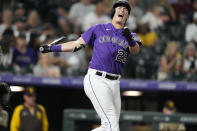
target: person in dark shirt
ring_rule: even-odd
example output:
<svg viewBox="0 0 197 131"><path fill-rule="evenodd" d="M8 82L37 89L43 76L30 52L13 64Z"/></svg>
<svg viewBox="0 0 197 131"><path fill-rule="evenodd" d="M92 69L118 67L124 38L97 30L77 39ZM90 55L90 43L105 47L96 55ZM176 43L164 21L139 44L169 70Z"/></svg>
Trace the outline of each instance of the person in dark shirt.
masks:
<svg viewBox="0 0 197 131"><path fill-rule="evenodd" d="M193 10L192 10L188 13L187 18L188 22L190 23L194 22L194 21L193 17L195 12L197 12L197 0L194 0L192 4Z"/></svg>
<svg viewBox="0 0 197 131"><path fill-rule="evenodd" d="M20 35L17 39L17 43L15 48L13 48L13 58L12 62L14 66L18 68L17 72L21 72L22 69L31 68L31 66L36 64L37 60L37 55L35 51L31 48L28 48L26 44L26 37L24 35Z"/></svg>
<svg viewBox="0 0 197 131"><path fill-rule="evenodd" d="M187 0L178 0L178 2L173 4L172 5L173 9L174 9L176 16L178 19L182 19L186 20L187 16L190 11L192 11L193 7L192 9L192 4L187 2L185 1Z"/></svg>
<svg viewBox="0 0 197 131"><path fill-rule="evenodd" d="M173 8L168 2L167 0L160 0L159 9L161 13L161 17L162 21L166 24L170 24L176 21L176 16L175 12Z"/></svg>

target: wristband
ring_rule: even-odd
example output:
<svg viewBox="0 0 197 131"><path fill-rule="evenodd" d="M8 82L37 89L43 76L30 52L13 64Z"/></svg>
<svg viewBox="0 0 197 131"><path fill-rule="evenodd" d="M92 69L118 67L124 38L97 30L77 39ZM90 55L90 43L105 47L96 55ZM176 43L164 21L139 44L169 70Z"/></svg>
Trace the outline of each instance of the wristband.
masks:
<svg viewBox="0 0 197 131"><path fill-rule="evenodd" d="M53 52L61 52L61 47L63 46L59 45L55 45L51 46L50 50Z"/></svg>
<svg viewBox="0 0 197 131"><path fill-rule="evenodd" d="M136 45L136 41L132 39L130 43L129 41L129 46L132 47L134 47Z"/></svg>

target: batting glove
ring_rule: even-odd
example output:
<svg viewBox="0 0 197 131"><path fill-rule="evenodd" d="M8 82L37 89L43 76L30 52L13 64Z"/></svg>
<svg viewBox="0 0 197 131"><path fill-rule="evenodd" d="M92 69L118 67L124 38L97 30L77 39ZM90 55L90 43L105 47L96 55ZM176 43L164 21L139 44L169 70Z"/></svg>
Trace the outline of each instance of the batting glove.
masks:
<svg viewBox="0 0 197 131"><path fill-rule="evenodd" d="M134 41L131 33L127 27L124 27L122 30L122 35L126 38L129 43L129 46L133 46L132 47L136 45L135 39Z"/></svg>
<svg viewBox="0 0 197 131"><path fill-rule="evenodd" d="M50 46L46 44L42 45L41 45L39 49L41 51L39 52L46 53L51 52L51 46Z"/></svg>

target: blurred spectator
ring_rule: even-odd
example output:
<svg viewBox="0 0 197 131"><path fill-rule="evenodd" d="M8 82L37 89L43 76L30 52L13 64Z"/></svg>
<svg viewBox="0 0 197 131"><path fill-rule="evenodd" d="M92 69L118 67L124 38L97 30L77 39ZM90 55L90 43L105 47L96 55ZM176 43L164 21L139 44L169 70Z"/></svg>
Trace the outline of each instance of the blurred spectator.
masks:
<svg viewBox="0 0 197 131"><path fill-rule="evenodd" d="M15 7L14 14L14 18L17 19L15 18L25 17L26 11L23 3L17 3Z"/></svg>
<svg viewBox="0 0 197 131"><path fill-rule="evenodd" d="M11 28L12 24L12 14L11 10L7 9L5 9L4 11L3 9L2 18L2 24L0 26L0 35L2 35L4 31L8 28Z"/></svg>
<svg viewBox="0 0 197 131"><path fill-rule="evenodd" d="M57 9L58 19L58 23L60 27L61 33L62 34L68 35L68 34L72 32L72 30L71 30L73 25L72 24L69 18L68 17L68 9L60 5Z"/></svg>
<svg viewBox="0 0 197 131"><path fill-rule="evenodd" d="M66 1L67 5L63 4L59 5L55 13L57 13L58 19L59 28L57 29L48 23L42 23L38 13L36 11L29 8L24 8L28 6L24 3L16 3L13 7L13 17L12 12L8 9L3 10L0 22L0 33L10 34L10 32L13 28L15 38L20 36L25 33L26 39L27 50L32 50L32 55L36 60L31 62L30 66L22 66L25 68L19 69L20 66L14 62L13 62L15 66L10 65L12 61L17 57L17 55L13 56L13 51L17 52L16 51L17 47L12 50L12 48L15 44L13 38L5 36L0 36L0 43L10 43L0 47L8 53L3 53L0 57L0 70L5 68L1 67L15 67L15 70L19 72L27 67L32 68L33 63L37 63L38 53L38 47L43 43L50 43L51 40L54 40L56 34L62 34L68 37L73 37L77 38L86 25L91 25L97 23L101 23L103 17L107 19L110 17L103 15L110 14L110 4L112 4L112 1L106 0L92 0L70 0L73 4L69 12L68 6L72 4ZM197 9L197 0L160 0L159 6L153 6L158 1L156 0L145 1L141 2L145 8L149 8L151 4L152 4L153 8L144 15L141 5L139 9L140 1L134 0L128 0L132 6L131 15L128 20L126 26L131 30L136 30L138 22L141 22L139 29L139 35L143 42L145 47L151 47L156 45L154 44L164 41L164 43L170 39L174 39L185 38L186 41L190 43L197 43L197 38L195 37L197 34L196 28L197 22L193 22L186 27L185 37L180 37L180 33L185 30L185 24L181 29L181 25L173 26L166 24L165 28L161 28L161 30L156 30L160 27L166 23L170 23L177 19L173 12L174 8L169 4L177 5L175 4L182 5L179 3L185 3L189 5L188 1L193 1L193 8L189 9L189 13L187 18L192 21L194 15L194 19L197 19L194 14ZM88 57L87 52L81 51L80 53L76 53L72 55L65 53L57 53L49 55L51 63L60 67L62 74L64 74L62 70L66 72L65 74L71 75L75 72L81 72L78 70L85 70L87 66ZM165 44L157 44L159 49L155 49L160 53L157 54L162 54L162 49ZM12 16L15 20L12 26ZM27 14L28 21L24 19ZM97 3L96 8L92 3ZM7 29L7 25L11 29ZM23 59L17 58L21 61ZM155 59L153 62L157 63ZM172 33L176 31L173 35ZM159 37L161 41L158 40ZM31 71L29 69L29 74ZM114 2L117 0L113 0Z"/></svg>
<svg viewBox="0 0 197 131"><path fill-rule="evenodd" d="M110 22L111 21L110 17L104 14L104 6L103 1L98 1L96 4L96 6L95 11L91 12L90 12L87 14L86 14L82 23L82 30L85 31L91 27L92 25L99 24L106 24Z"/></svg>
<svg viewBox="0 0 197 131"><path fill-rule="evenodd" d="M68 12L67 8L63 7L65 6L59 5L58 9L57 7L57 12L59 17L67 18L68 14Z"/></svg>
<svg viewBox="0 0 197 131"><path fill-rule="evenodd" d="M168 3L171 4L178 3L178 0L168 0Z"/></svg>
<svg viewBox="0 0 197 131"><path fill-rule="evenodd" d="M12 48L15 44L15 40L13 30L9 28L7 28L4 32L2 36L3 36L1 40L0 41L0 47L1 45L0 53L2 50L2 53L0 55L0 66L1 70L8 72L6 73L12 72L12 66L13 52Z"/></svg>
<svg viewBox="0 0 197 131"><path fill-rule="evenodd" d="M15 25L13 26L14 36L17 37L21 34L25 34L26 33L25 28L26 18L24 17L17 17L15 21Z"/></svg>
<svg viewBox="0 0 197 131"><path fill-rule="evenodd" d="M135 0L136 2L136 6L137 4L139 8L140 7L143 11L143 12L147 12L155 3L157 3L158 0L147 0L149 1L145 0ZM133 0L132 0L130 1L135 1Z"/></svg>
<svg viewBox="0 0 197 131"><path fill-rule="evenodd" d="M135 22L137 22L135 17L131 15L130 15L126 23L126 25L129 29L133 31L136 30L137 26L137 23Z"/></svg>
<svg viewBox="0 0 197 131"><path fill-rule="evenodd" d="M103 2L104 13L108 15L110 15L111 11L110 5L110 1L108 0L102 0Z"/></svg>
<svg viewBox="0 0 197 131"><path fill-rule="evenodd" d="M80 51L73 53L68 52L60 53L50 53L49 55L51 64L57 65L57 66L61 67L61 73L62 75L75 76L83 74L86 72L88 66L87 61L86 54L85 50L80 50ZM67 40L69 41L76 40L79 36L75 34L71 34L67 36ZM49 38L48 39L46 42L46 43L50 43L55 39Z"/></svg>
<svg viewBox="0 0 197 131"><path fill-rule="evenodd" d="M89 12L93 12L95 8L95 7L92 3L91 5L91 0L79 0L81 1L72 5L70 10L69 13L69 18L71 19L72 23L74 23L75 26L81 26L81 25L84 20L84 16L88 14Z"/></svg>
<svg viewBox="0 0 197 131"><path fill-rule="evenodd" d="M39 55L40 51L39 53L39 48L42 43L41 42L41 38L40 34L32 32L32 34L31 32L29 38L27 34L26 37L27 48L29 48L33 50L34 50L34 56L36 59L36 63L37 63Z"/></svg>
<svg viewBox="0 0 197 131"><path fill-rule="evenodd" d="M197 79L196 75L197 71L197 56L196 51L197 51L195 46L194 44L190 44L186 46L184 53L182 66L182 70L185 74L186 73L188 80L196 79L197 81L196 77Z"/></svg>
<svg viewBox="0 0 197 131"><path fill-rule="evenodd" d="M47 37L53 37L55 33L54 29L53 29L52 25L48 24L44 24L46 25L43 25L43 29L41 34L40 37L40 42L43 42L47 40Z"/></svg>
<svg viewBox="0 0 197 131"><path fill-rule="evenodd" d="M191 3L185 2L185 0L178 0L178 2L173 4L172 5L173 8L175 12L176 16L177 19L186 20L187 16L187 14L191 11L192 11L193 8L192 7Z"/></svg>
<svg viewBox="0 0 197 131"><path fill-rule="evenodd" d="M156 33L151 31L150 30L147 24L143 24L139 26L139 30L138 35L142 41L143 45L143 46L148 47L152 47L156 44L158 43L158 37Z"/></svg>
<svg viewBox="0 0 197 131"><path fill-rule="evenodd" d="M163 23L161 19L160 18L160 13L157 5L154 5L150 11L149 11L142 17L141 22L144 24L148 24L151 30L151 31L155 31L155 30L163 25Z"/></svg>
<svg viewBox="0 0 197 131"><path fill-rule="evenodd" d="M61 76L59 67L55 66L52 65L48 54L40 54L39 60L37 65L35 66L33 71L35 76L42 76L55 77L59 77Z"/></svg>
<svg viewBox="0 0 197 131"><path fill-rule="evenodd" d="M193 10L189 12L188 16L188 20L190 23L194 21L193 17L195 12L197 12L197 0L194 0L193 4L192 2Z"/></svg>
<svg viewBox="0 0 197 131"><path fill-rule="evenodd" d="M61 53L59 57L62 60L66 61L67 65L66 72L67 75L79 75L84 73L85 72L86 72L88 65L87 61L86 54L85 50L80 50L80 51L73 53L69 52ZM73 34L68 36L68 41L75 40L79 37L78 36Z"/></svg>
<svg viewBox="0 0 197 131"><path fill-rule="evenodd" d="M72 28L69 20L68 19L64 19L62 16L61 18L59 18L58 22L60 30L61 30L61 34L67 35L71 33L72 31L72 29L70 28Z"/></svg>
<svg viewBox="0 0 197 131"><path fill-rule="evenodd" d="M176 21L176 15L173 8L171 6L168 2L167 0L160 0L159 11L160 9L161 14L161 18L163 22L164 23L168 23L166 24Z"/></svg>
<svg viewBox="0 0 197 131"><path fill-rule="evenodd" d="M13 52L12 48L11 48L13 44L13 40L12 36L8 35L5 35L0 42L1 50L2 50L2 54L0 54L0 66L2 66L4 68L10 66L12 63L13 56Z"/></svg>
<svg viewBox="0 0 197 131"><path fill-rule="evenodd" d="M3 0L0 0L0 12L2 11L4 4L3 6L4 2Z"/></svg>
<svg viewBox="0 0 197 131"><path fill-rule="evenodd" d="M11 28L6 28L3 33L3 35L2 33L3 37L8 35L14 38L15 38L14 35L13 29L10 27Z"/></svg>
<svg viewBox="0 0 197 131"><path fill-rule="evenodd" d="M184 125L185 124L175 123L159 123L159 131L186 131L186 129ZM176 108L174 102L170 100L169 100L165 102L163 109L163 113L167 115L171 115L176 113Z"/></svg>
<svg viewBox="0 0 197 131"><path fill-rule="evenodd" d="M48 122L47 115L45 109L42 105L36 103L36 95L35 90L33 87L29 87L25 89L24 98L24 103L20 105L17 106L14 110L11 121L10 127L10 131L48 131Z"/></svg>
<svg viewBox="0 0 197 131"><path fill-rule="evenodd" d="M136 5L136 0L129 0L129 2L131 6L132 10L131 11L131 16L136 18L136 22L139 23L143 15L144 15L143 10Z"/></svg>
<svg viewBox="0 0 197 131"><path fill-rule="evenodd" d="M37 56L33 49L27 47L26 40L24 35L21 35L17 38L16 43L17 41L16 47L12 50L14 50L13 57L13 61L12 61L14 66L16 67L16 71L19 73L24 71L22 70L25 70L25 68L29 69L33 68L31 66L35 65L37 61L36 55Z"/></svg>
<svg viewBox="0 0 197 131"><path fill-rule="evenodd" d="M61 58L60 56L62 56L60 55L65 53L60 53L56 52L54 53L50 53L49 56L50 61L52 65L56 65L59 66L59 67L64 69L68 67L70 65L68 65L66 60ZM50 43L54 41L55 39L56 38L52 36L48 36L50 37L47 37L46 41L43 43ZM68 39L70 35L73 35L71 34L67 36Z"/></svg>
<svg viewBox="0 0 197 131"><path fill-rule="evenodd" d="M0 107L0 131L9 131L5 129L9 128L8 127L8 122L9 116L7 111L5 110L3 110L3 106L1 104Z"/></svg>
<svg viewBox="0 0 197 131"><path fill-rule="evenodd" d="M37 33L41 32L41 21L39 17L39 13L38 15L37 11L34 10L30 12L28 16L27 24L27 28L26 26L27 30L29 30L31 32L39 32Z"/></svg>
<svg viewBox="0 0 197 131"><path fill-rule="evenodd" d="M181 54L179 52L178 44L174 41L173 41L169 43L168 44L166 48L165 54L161 57L161 62L160 69L158 73L158 80L162 80L169 79L173 73L179 72L181 64Z"/></svg>
<svg viewBox="0 0 197 131"><path fill-rule="evenodd" d="M29 37L27 37L26 36L26 43L28 43L28 47L34 49L34 51L39 52L38 49L40 46L41 42L40 41L41 39L40 34L36 33L31 33ZM27 39L28 38L28 41Z"/></svg>
<svg viewBox="0 0 197 131"><path fill-rule="evenodd" d="M193 16L194 22L192 23L187 25L185 34L185 38L187 42L192 42L196 44L197 44L197 13L196 11L193 15L195 16Z"/></svg>

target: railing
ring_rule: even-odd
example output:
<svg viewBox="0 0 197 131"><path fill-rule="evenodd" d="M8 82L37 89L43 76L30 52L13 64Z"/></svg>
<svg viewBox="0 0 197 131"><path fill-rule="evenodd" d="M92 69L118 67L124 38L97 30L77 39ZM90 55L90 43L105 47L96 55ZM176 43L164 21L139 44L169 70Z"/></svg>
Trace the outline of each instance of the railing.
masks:
<svg viewBox="0 0 197 131"><path fill-rule="evenodd" d="M125 122L142 122L150 124L152 124L152 131L158 131L158 125L160 122L164 122L171 123L171 122L176 123L181 123L197 125L197 114L183 114L166 115L160 112L139 112L129 111L126 111L122 112L120 117L120 121ZM82 109L81 110L77 109L65 109L63 115L63 126L62 131L75 131L75 122L76 120L87 121L95 121L95 122L99 121L99 117L97 116L96 112L92 110L88 110Z"/></svg>
<svg viewBox="0 0 197 131"><path fill-rule="evenodd" d="M63 77L59 78L41 77L28 76L10 75L0 75L0 81L3 81L11 84L20 85L25 85L43 86L51 86L67 88L83 88L83 77ZM125 79L121 79L120 82L120 86L121 90L132 90L151 91L193 91L197 92L197 83L181 82L174 82L170 81L166 82L159 81L145 80L141 80Z"/></svg>

